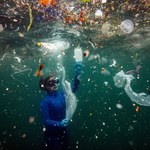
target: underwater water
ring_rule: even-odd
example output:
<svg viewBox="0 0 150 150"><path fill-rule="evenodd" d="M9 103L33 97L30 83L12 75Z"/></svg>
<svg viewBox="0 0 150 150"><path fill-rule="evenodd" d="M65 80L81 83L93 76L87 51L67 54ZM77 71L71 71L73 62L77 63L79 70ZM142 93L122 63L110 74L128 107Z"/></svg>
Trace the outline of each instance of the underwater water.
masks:
<svg viewBox="0 0 150 150"><path fill-rule="evenodd" d="M133 75L136 78L131 82L131 86L134 92L139 93L143 92L149 95L150 85L150 43L150 27L142 27L134 31L130 34L126 34L109 36L105 36L99 31L99 27L92 29L87 28L83 29L73 29L58 22L50 23L40 23L29 32L26 32L22 38L18 36L18 33L13 31L4 31L0 33L0 40L1 44L0 51L0 82L1 80L0 92L0 149L32 149L41 150L43 145L43 126L39 110L41 99L47 94L39 89L39 78L35 76L35 73L41 63L44 63L44 68L43 70L44 76L54 73L60 77L58 67L60 51L56 52L56 57L51 56L51 52L41 48L36 45L37 42L50 42L56 44L63 52L62 63L66 71L66 79L72 83L74 75L74 67L75 63L74 54L74 49L80 45L83 52L87 49L90 53L88 57L83 57L83 63L80 86L76 94L78 101L76 110L71 122L69 123L68 130L69 138L68 145L68 149L73 150L77 149L80 150L100 150L113 149L117 150L124 149L128 150L133 149L146 150L150 149L150 106L142 106L132 102L123 88L117 88L114 84L113 78L118 72L122 70L126 72L130 70L135 70L136 66L140 65L141 67L138 73ZM112 65L114 59L116 64ZM105 72L101 73L103 67Z"/></svg>

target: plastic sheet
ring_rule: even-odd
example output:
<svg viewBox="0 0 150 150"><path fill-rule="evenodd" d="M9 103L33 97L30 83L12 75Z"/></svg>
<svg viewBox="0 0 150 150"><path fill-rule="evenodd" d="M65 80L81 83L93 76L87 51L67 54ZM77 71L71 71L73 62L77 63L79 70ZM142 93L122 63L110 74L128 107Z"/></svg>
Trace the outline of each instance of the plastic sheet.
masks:
<svg viewBox="0 0 150 150"><path fill-rule="evenodd" d="M76 62L82 62L82 58L83 60L82 55L82 49L79 47L78 47L74 49L74 55Z"/></svg>
<svg viewBox="0 0 150 150"><path fill-rule="evenodd" d="M0 25L0 31L1 33L4 29L1 23Z"/></svg>
<svg viewBox="0 0 150 150"><path fill-rule="evenodd" d="M27 28L27 31L29 31L32 25L33 21L32 10L30 5L28 5L29 14L30 20L30 22Z"/></svg>
<svg viewBox="0 0 150 150"><path fill-rule="evenodd" d="M116 74L114 78L115 86L119 88L124 87L124 89L127 94L131 100L132 101L140 105L145 106L150 106L150 95L148 95L145 93L139 93L139 94L134 92L131 87L130 85L131 81L135 78L131 75L126 75L123 71L122 69L120 72Z"/></svg>
<svg viewBox="0 0 150 150"><path fill-rule="evenodd" d="M65 80L65 70L63 66L62 67L63 74L62 83L65 94L66 98L65 96L66 106L66 118L69 120L71 120L76 109L77 105L77 99L73 92L72 91L71 86L69 82Z"/></svg>

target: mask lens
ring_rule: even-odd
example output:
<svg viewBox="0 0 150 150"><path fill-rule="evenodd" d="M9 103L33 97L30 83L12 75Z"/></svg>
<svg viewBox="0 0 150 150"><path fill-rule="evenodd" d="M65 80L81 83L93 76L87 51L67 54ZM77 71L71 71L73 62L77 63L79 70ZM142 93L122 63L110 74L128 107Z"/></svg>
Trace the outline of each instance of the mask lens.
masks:
<svg viewBox="0 0 150 150"><path fill-rule="evenodd" d="M59 83L59 79L57 78L51 78L50 80L49 78L48 85L50 86L54 86Z"/></svg>

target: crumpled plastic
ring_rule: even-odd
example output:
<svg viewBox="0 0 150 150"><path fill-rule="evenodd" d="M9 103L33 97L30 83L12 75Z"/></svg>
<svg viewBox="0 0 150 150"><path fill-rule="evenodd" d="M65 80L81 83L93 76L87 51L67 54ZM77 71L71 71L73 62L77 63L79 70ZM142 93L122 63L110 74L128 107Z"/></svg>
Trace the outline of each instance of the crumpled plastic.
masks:
<svg viewBox="0 0 150 150"><path fill-rule="evenodd" d="M150 95L146 95L148 94L141 92L143 93L139 93L139 94L133 91L130 85L132 80L134 79L133 75L126 75L122 69L121 71L116 74L113 79L114 79L115 86L119 88L123 87L126 93L129 97L131 100L132 101L140 105L145 106L150 106Z"/></svg>
<svg viewBox="0 0 150 150"><path fill-rule="evenodd" d="M72 91L70 83L66 80L65 79L66 74L65 71L64 67L62 65L62 76L63 76L62 80L62 84L65 94L66 109L66 118L69 120L71 120L75 112L77 105L77 99L75 95Z"/></svg>

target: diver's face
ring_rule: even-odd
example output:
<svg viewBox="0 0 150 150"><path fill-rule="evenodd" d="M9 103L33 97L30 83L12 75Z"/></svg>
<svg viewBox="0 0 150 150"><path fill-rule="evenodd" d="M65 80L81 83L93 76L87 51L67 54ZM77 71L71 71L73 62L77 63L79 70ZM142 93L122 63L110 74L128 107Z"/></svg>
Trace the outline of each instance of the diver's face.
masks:
<svg viewBox="0 0 150 150"><path fill-rule="evenodd" d="M54 92L58 90L58 83L56 79L54 78L50 78L48 81L48 83L47 88L48 92Z"/></svg>

